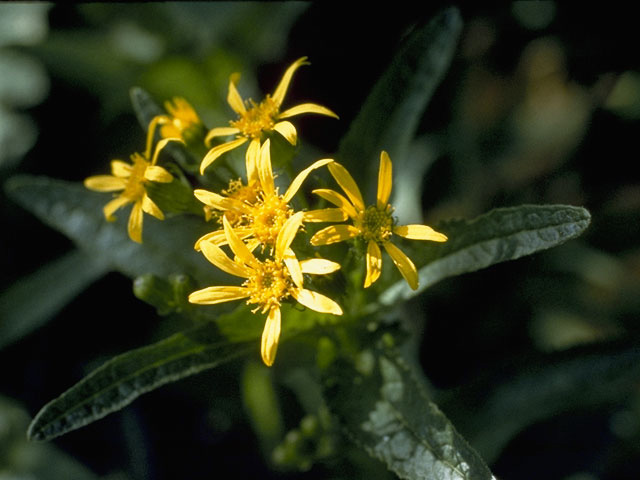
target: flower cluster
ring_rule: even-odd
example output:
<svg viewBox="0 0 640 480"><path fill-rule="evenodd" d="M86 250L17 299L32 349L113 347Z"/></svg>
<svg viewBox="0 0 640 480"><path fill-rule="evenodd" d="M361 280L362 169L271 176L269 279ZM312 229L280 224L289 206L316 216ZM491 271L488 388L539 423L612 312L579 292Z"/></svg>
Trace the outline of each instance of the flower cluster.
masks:
<svg viewBox="0 0 640 480"><path fill-rule="evenodd" d="M134 203L129 220L129 235L132 240L142 243L142 211L162 220L165 216L152 198L154 192L179 182L166 168L157 165L159 154L169 141L177 141L196 152L207 151L199 159L199 182L207 186L205 172L215 161L228 159L227 153L247 144L244 160L244 171L234 178L226 178L226 188L191 188L194 196L201 204L205 221L214 223L216 228L195 241L195 249L217 268L242 280L239 285L211 286L192 292L188 298L190 303L210 305L242 299L252 307L252 311L266 316L261 343L261 356L266 365L272 365L275 359L281 331L281 306L285 303L296 303L320 313L343 315L343 310L336 301L313 289L305 287L305 282L314 283L313 276L330 275L341 269L341 264L320 257L312 248L358 238L365 244L366 272L364 287L369 287L380 278L383 247L411 288L418 289L418 274L415 265L392 241L393 235L415 240L446 241L447 237L425 225L397 225L389 202L392 186L392 164L387 152L381 152L376 202L367 206L355 181L344 166L330 158L317 160L293 177L286 188L274 172L272 161L272 139L279 134L291 147L297 144L297 129L288 119L302 113L312 113L338 118L330 109L313 103L305 103L283 110L282 106L294 73L308 61L303 56L288 67L274 92L258 103L252 100L244 101L237 90L238 73L230 77L227 100L237 117L226 126L207 129L193 107L185 99L177 98L165 104L167 113L154 117L149 123L146 152L132 155L132 166L116 159L112 163L112 175L91 176L84 182L88 188L100 191L123 191L104 207L105 218L112 220L115 211L128 203ZM313 193L331 205L325 208L300 210L295 198L310 175L325 166L343 193L327 188L314 189ZM330 223L317 231L309 239L309 224ZM161 138L151 153L156 130ZM225 171L235 171L232 165L227 161ZM220 144L220 137L235 137Z"/></svg>

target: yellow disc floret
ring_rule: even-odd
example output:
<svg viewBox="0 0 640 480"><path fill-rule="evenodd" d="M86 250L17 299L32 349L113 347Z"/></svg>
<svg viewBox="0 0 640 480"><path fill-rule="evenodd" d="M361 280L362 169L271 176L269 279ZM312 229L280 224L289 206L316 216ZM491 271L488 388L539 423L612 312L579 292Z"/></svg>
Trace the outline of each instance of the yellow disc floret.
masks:
<svg viewBox="0 0 640 480"><path fill-rule="evenodd" d="M271 131L276 124L279 113L279 107L276 102L272 99L270 95L266 95L265 99L257 105L252 99L247 102L248 107L245 112L240 114L238 120L230 122L231 126L237 128L242 135L250 138L259 139L264 131Z"/></svg>
<svg viewBox="0 0 640 480"><path fill-rule="evenodd" d="M253 210L249 216L251 220L251 226L255 237L263 245L274 246L278 235L287 220L293 215L294 211L286 202L283 196L275 194L271 195L267 194L263 194L262 198L256 203Z"/></svg>
<svg viewBox="0 0 640 480"><path fill-rule="evenodd" d="M369 206L363 211L359 212L357 217L354 222L355 227L360 229L361 235L366 241L374 241L379 244L383 244L392 236L394 224L392 214L393 210L391 206L387 204L383 210L375 206Z"/></svg>
<svg viewBox="0 0 640 480"><path fill-rule="evenodd" d="M249 290L250 295L247 304L258 304L254 311L261 310L262 314L274 307L279 307L282 300L290 296L294 287L291 277L286 267L283 262L268 259L261 263L259 268L255 268L250 276L243 285Z"/></svg>
<svg viewBox="0 0 640 480"><path fill-rule="evenodd" d="M137 153L130 155L133 163L130 175L126 182L126 185L124 191L121 195L131 201L136 201L142 198L145 194L145 190L144 186L145 182L145 174L147 167L151 164L141 155Z"/></svg>

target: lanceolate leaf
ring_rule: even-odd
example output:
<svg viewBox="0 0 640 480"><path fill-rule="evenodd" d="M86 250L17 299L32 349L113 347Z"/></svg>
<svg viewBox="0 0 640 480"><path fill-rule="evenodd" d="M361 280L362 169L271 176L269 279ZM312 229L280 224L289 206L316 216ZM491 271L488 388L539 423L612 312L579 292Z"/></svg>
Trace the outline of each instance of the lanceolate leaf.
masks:
<svg viewBox="0 0 640 480"><path fill-rule="evenodd" d="M75 250L44 266L29 276L20 279L0 295L0 349L20 339L43 325L49 320L72 299L92 282L108 271L107 265L81 251ZM33 301L35 295L38 301Z"/></svg>
<svg viewBox="0 0 640 480"><path fill-rule="evenodd" d="M208 322L191 330L179 333L157 343L131 351L116 357L104 364L56 399L45 405L35 418L29 428L28 437L35 440L48 440L88 424L124 407L139 396L160 386L217 366L258 348L257 340L235 343L220 335L215 324Z"/></svg>
<svg viewBox="0 0 640 480"><path fill-rule="evenodd" d="M510 439L530 425L566 412L572 412L622 401L635 391L640 380L640 345L624 342L615 342L610 344L582 347L537 358L524 358L511 361L494 372L468 385L447 393L440 403L443 409L448 412L458 428L489 462L496 458Z"/></svg>
<svg viewBox="0 0 640 480"><path fill-rule="evenodd" d="M387 467L403 479L466 480L488 480L494 477L479 456L456 431L450 422L429 398L400 358L383 353L364 351L355 362L344 359L337 359L328 369L323 380L325 399L330 409L345 428L348 435L371 455L386 463Z"/></svg>
<svg viewBox="0 0 640 480"><path fill-rule="evenodd" d="M131 207L127 206L116 212L117 221L110 223L105 220L102 209L112 197L108 194L89 191L81 184L41 177L19 176L8 180L6 189L9 196L48 225L64 233L98 262L105 262L113 268L131 277L149 273L166 277L175 273L189 273L200 285L209 285L221 277L219 270L211 266L202 255L193 249L195 241L211 229L194 216L177 216L160 221L148 215L144 215L143 244L138 244L130 240L127 233L127 222Z"/></svg>
<svg viewBox="0 0 640 480"><path fill-rule="evenodd" d="M408 299L444 278L478 270L494 264L519 258L563 243L580 235L590 223L590 214L585 208L560 205L541 206L529 205L511 208L495 209L471 221L455 221L440 225L435 229L448 235L448 242L436 244L427 243L412 257L417 266L423 265L419 270L419 288L414 291L404 282L397 282L381 295L380 302L385 305L389 305L400 299Z"/></svg>
<svg viewBox="0 0 640 480"><path fill-rule="evenodd" d="M441 13L426 25L413 32L396 56L394 61L376 84L340 145L338 160L348 166L358 166L350 170L359 182L368 171L373 176L377 175L377 168L363 170L362 165L377 164L381 149L388 151L392 159L402 159L414 135L421 117L432 95L449 67L462 27L462 23L459 12L456 8L449 8Z"/></svg>

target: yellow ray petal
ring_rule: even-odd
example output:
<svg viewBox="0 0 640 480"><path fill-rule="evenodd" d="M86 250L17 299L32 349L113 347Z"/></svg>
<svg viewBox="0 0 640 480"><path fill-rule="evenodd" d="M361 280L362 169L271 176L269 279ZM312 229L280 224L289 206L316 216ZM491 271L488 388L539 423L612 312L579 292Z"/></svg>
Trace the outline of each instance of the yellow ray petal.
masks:
<svg viewBox="0 0 640 480"><path fill-rule="evenodd" d="M210 305L250 297L250 292L247 288L235 286L212 286L191 293L188 298L190 303Z"/></svg>
<svg viewBox="0 0 640 480"><path fill-rule="evenodd" d="M164 183L170 183L173 179L173 177L167 170L162 167L154 165L150 165L152 166L147 167L144 174L145 179L155 182Z"/></svg>
<svg viewBox="0 0 640 480"><path fill-rule="evenodd" d="M200 244L202 252L209 262L224 271L232 275L244 278L248 278L250 274L250 270L245 266L235 262L226 255L222 249L210 242L203 242Z"/></svg>
<svg viewBox="0 0 640 480"><path fill-rule="evenodd" d="M136 201L133 206L129 217L128 226L128 233L130 238L134 241L138 243L142 243L143 214L142 211L142 201Z"/></svg>
<svg viewBox="0 0 640 480"><path fill-rule="evenodd" d="M275 256L276 260L283 260L285 251L288 249L296 235L302 223L303 217L303 212L297 212L289 218L287 220L282 227L278 234L276 241Z"/></svg>
<svg viewBox="0 0 640 480"><path fill-rule="evenodd" d="M132 169L131 165L121 160L111 160L111 171L114 176L122 178L127 178L130 176Z"/></svg>
<svg viewBox="0 0 640 480"><path fill-rule="evenodd" d="M151 150L157 126L167 123L171 123L171 119L165 115L156 115L151 121L149 125L147 134L146 147L144 155L144 158L148 159L151 153Z"/></svg>
<svg viewBox="0 0 640 480"><path fill-rule="evenodd" d="M393 228L393 233L408 239L417 240L429 240L439 242L445 242L449 238L445 235L436 231L429 226L416 224L409 225L397 226Z"/></svg>
<svg viewBox="0 0 640 480"><path fill-rule="evenodd" d="M273 94L272 98L275 102L278 107L280 107L283 101L289 86L291 80L293 75L297 69L303 65L308 65L307 57L301 57L289 66Z"/></svg>
<svg viewBox="0 0 640 480"><path fill-rule="evenodd" d="M242 212L247 210L247 206L242 202L236 199L220 195L216 193L201 189L194 190L194 195L198 200L207 205L218 210L225 211L229 210Z"/></svg>
<svg viewBox="0 0 640 480"><path fill-rule="evenodd" d="M319 222L338 222L345 221L348 217L346 213L342 209L336 208L326 208L324 209L320 209L308 211L304 211L304 222L312 223Z"/></svg>
<svg viewBox="0 0 640 480"><path fill-rule="evenodd" d="M360 191L354 179L342 165L336 162L332 162L328 167L333 177L349 198L358 211L362 211L366 208Z"/></svg>
<svg viewBox="0 0 640 480"><path fill-rule="evenodd" d="M219 230L212 232L208 233L198 239L194 245L194 249L197 251L200 251L202 247L202 243L211 243L216 246L226 245L226 238L224 230Z"/></svg>
<svg viewBox="0 0 640 480"><path fill-rule="evenodd" d="M176 138L170 137L172 138L164 138L159 141L156 145L151 163L151 165L155 165L157 162L159 154L166 146L170 142L174 142L185 143L181 138Z"/></svg>
<svg viewBox="0 0 640 480"><path fill-rule="evenodd" d="M303 272L300 264L297 259L293 250L289 248L286 251L284 255L284 262L289 272L294 283L298 288L302 288L303 284Z"/></svg>
<svg viewBox="0 0 640 480"><path fill-rule="evenodd" d="M85 186L85 187L92 190L102 192L109 192L121 190L125 189L126 185L126 181L124 179L112 176L113 175L99 175L95 176L89 177L83 181Z"/></svg>
<svg viewBox="0 0 640 480"><path fill-rule="evenodd" d="M297 142L297 132L294 125L290 122L286 121L281 121L274 125L273 129L283 136L290 144L295 146Z"/></svg>
<svg viewBox="0 0 640 480"><path fill-rule="evenodd" d="M315 162L310 166L305 169L299 173L291 183L284 196L284 200L288 203L293 197L309 174L314 170L333 162L333 159L322 159Z"/></svg>
<svg viewBox="0 0 640 480"><path fill-rule="evenodd" d="M103 208L103 212L107 221L114 221L113 213L120 208L126 204L131 202L131 200L121 195L115 198L106 204Z"/></svg>
<svg viewBox="0 0 640 480"><path fill-rule="evenodd" d="M378 244L374 241L369 241L367 246L366 261L366 276L364 284L364 288L367 288L377 281L381 273L382 263L382 254Z"/></svg>
<svg viewBox="0 0 640 480"><path fill-rule="evenodd" d="M279 120L306 113L314 113L328 116L333 117L337 119L340 118L336 114L327 108L313 103L304 103L288 109L277 116Z"/></svg>
<svg viewBox="0 0 640 480"><path fill-rule="evenodd" d="M217 127L210 130L207 134L205 138L205 144L208 146L211 139L218 137L225 136L233 135L238 133L241 131L235 127Z"/></svg>
<svg viewBox="0 0 640 480"><path fill-rule="evenodd" d="M262 145L258 159L257 169L263 191L269 195L273 194L275 189L270 153L270 141L268 138Z"/></svg>
<svg viewBox="0 0 640 480"><path fill-rule="evenodd" d="M380 209L384 209L388 202L392 187L392 163L386 151L381 151L378 180L377 197L377 207Z"/></svg>
<svg viewBox="0 0 640 480"><path fill-rule="evenodd" d="M219 247L227 244L227 239L224 230L219 230L212 232L208 233L198 239L193 247L197 251L201 251L201 245L203 242L207 242ZM234 231L239 238L244 239L252 234L253 234L253 230L249 228L238 227ZM251 250L253 249L247 247Z"/></svg>
<svg viewBox="0 0 640 480"><path fill-rule="evenodd" d="M281 312L279 307L276 306L271 308L267 317L261 340L261 355L264 363L268 366L272 366L275 360L281 331Z"/></svg>
<svg viewBox="0 0 640 480"><path fill-rule="evenodd" d="M143 197L142 196L142 201L141 206L143 211L161 220L164 220L164 214L150 197L145 193Z"/></svg>
<svg viewBox="0 0 640 480"><path fill-rule="evenodd" d="M385 242L383 245L388 254L390 255L394 263L404 278L412 289L415 290L418 288L418 274L415 266L411 260L398 248L390 242Z"/></svg>
<svg viewBox="0 0 640 480"><path fill-rule="evenodd" d="M332 244L346 240L357 236L360 232L357 228L351 225L332 225L317 232L313 236L310 241L312 245L316 246Z"/></svg>
<svg viewBox="0 0 640 480"><path fill-rule="evenodd" d="M260 263L234 231L226 217L227 216L223 216L223 222L225 234L229 245L234 253L241 261L250 266L254 267L260 267Z"/></svg>
<svg viewBox="0 0 640 480"><path fill-rule="evenodd" d="M248 184L259 181L258 167L257 166L259 161L260 149L260 139L254 137L251 141L246 153L245 158L247 176Z"/></svg>
<svg viewBox="0 0 640 480"><path fill-rule="evenodd" d="M323 275L333 273L341 268L341 264L325 259L315 258L299 261L302 273L318 275Z"/></svg>
<svg viewBox="0 0 640 480"><path fill-rule="evenodd" d="M227 100L232 109L239 115L245 114L246 110L244 103L241 97L236 88L236 84L240 78L240 73L233 73L230 77Z"/></svg>
<svg viewBox="0 0 640 480"><path fill-rule="evenodd" d="M329 189L316 189L311 192L317 195L335 205L344 211L349 217L354 218L357 216L357 212L353 205L349 201L349 200L339 193Z"/></svg>
<svg viewBox="0 0 640 480"><path fill-rule="evenodd" d="M201 163L200 170L201 175L203 175L206 168L210 165L218 158L225 153L234 149L240 146L246 142L249 139L245 137L241 137L234 140L216 146L210 149L203 159Z"/></svg>
<svg viewBox="0 0 640 480"><path fill-rule="evenodd" d="M330 313L336 315L342 315L343 312L340 306L333 300L319 293L305 289L295 289L293 295L299 303L315 311L322 313Z"/></svg>

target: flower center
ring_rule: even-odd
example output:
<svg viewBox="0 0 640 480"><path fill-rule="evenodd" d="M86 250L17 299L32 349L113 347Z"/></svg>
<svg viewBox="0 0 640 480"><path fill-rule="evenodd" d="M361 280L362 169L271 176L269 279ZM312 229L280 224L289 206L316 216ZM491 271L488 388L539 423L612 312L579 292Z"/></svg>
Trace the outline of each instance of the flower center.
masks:
<svg viewBox="0 0 640 480"><path fill-rule="evenodd" d="M137 201L143 197L145 193L144 185L145 181L144 175L146 170L150 163L146 160L141 155L136 153L131 156L133 163L130 176L129 177L124 191L121 195L133 201Z"/></svg>
<svg viewBox="0 0 640 480"><path fill-rule="evenodd" d="M257 104L252 100L249 100L247 111L239 116L238 120L230 122L231 126L239 129L242 135L252 138L260 138L263 131L267 131L272 130L275 124L275 120L279 112L279 108L275 101L268 95L261 103Z"/></svg>
<svg viewBox="0 0 640 480"><path fill-rule="evenodd" d="M250 223L253 229L254 235L263 245L275 246L276 240L278 235L288 218L293 214L293 210L286 202L283 197L276 194L269 195L263 194L262 198L256 203L253 210L250 215Z"/></svg>
<svg viewBox="0 0 640 480"><path fill-rule="evenodd" d="M249 205L253 205L259 200L259 190L257 182L253 182L248 185L244 185L241 179L231 180L227 189L221 191L221 193L226 196L240 201ZM250 225L250 221L244 213L231 210L228 210L223 213L233 228L238 227ZM210 213L216 218L222 226L222 216L223 212L216 211Z"/></svg>
<svg viewBox="0 0 640 480"><path fill-rule="evenodd" d="M190 104L183 99L176 98L173 102L166 102L165 107L170 114L166 117L169 122L161 125L160 133L163 138L174 137L180 137L187 142L197 140L203 133L204 127L197 114Z"/></svg>
<svg viewBox="0 0 640 480"><path fill-rule="evenodd" d="M360 213L354 222L356 227L359 228L362 236L367 241L374 241L378 243L383 243L387 241L392 234L393 220L392 214L393 210L391 206L387 205L384 209L380 209L376 206L370 206Z"/></svg>
<svg viewBox="0 0 640 480"><path fill-rule="evenodd" d="M261 310L263 314L273 307L279 306L281 301L291 295L293 284L289 273L284 264L284 263L268 259L261 263L260 268L253 269L253 274L242 284L251 291L247 304L258 304L254 311Z"/></svg>

